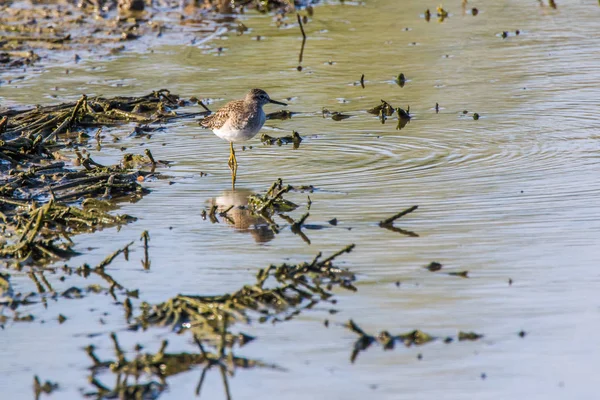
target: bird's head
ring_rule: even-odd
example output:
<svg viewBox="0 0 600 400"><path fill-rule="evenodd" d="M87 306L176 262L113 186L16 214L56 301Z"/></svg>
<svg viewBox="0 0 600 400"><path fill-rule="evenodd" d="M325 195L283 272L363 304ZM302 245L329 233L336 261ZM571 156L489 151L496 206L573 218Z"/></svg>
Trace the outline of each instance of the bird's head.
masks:
<svg viewBox="0 0 600 400"><path fill-rule="evenodd" d="M256 102L261 107L268 103L272 103L287 106L287 104L279 101L272 100L269 96L264 90L260 89L253 89L246 95L245 102Z"/></svg>

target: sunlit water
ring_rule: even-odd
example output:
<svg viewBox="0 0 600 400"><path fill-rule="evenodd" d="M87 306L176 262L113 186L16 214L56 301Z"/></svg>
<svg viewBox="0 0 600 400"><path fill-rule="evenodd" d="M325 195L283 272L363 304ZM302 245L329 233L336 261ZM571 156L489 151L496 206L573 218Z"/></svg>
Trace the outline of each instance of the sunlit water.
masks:
<svg viewBox="0 0 600 400"><path fill-rule="evenodd" d="M170 124L149 139L124 138L91 155L99 162L116 162L123 146L135 153L149 147L156 158L174 161L163 173L172 178L145 183L153 192L136 204L124 204L119 211L139 217L137 223L77 238L77 247L86 253L68 264L94 263L149 230L152 268L146 273L141 266L142 248L137 244L129 262L117 259L108 271L129 288L140 288L142 301L159 302L178 294L215 294L232 291L253 280L258 269L277 262L310 260L319 250L327 255L353 242L357 249L338 261L358 274L358 293L340 292L335 316L323 305L287 323L239 327L259 339L237 353L278 364L289 371L239 370L231 383L233 398L296 399L352 398L411 399L597 398L595 371L600 355L596 333L600 326L597 288L600 281L600 183L598 179L598 110L600 67L598 44L600 7L594 2L561 1L557 10L531 2L473 2L480 15L462 14L459 0L443 4L452 14L442 23L421 18L428 5L433 11L437 3L382 1L320 7L305 28L308 36L301 73L296 69L301 40L297 24L278 30L270 16L249 13L241 18L251 30L238 37L234 31L199 46L158 47L148 54L133 54L103 62L91 61L55 68L35 78L0 87L0 99L7 104L52 103L79 98L80 94L133 95L165 87L183 96L212 99L212 110L256 86L264 89L275 99L285 101L296 115L289 121L268 121L263 131L274 136L298 131L304 140L299 148L264 146L255 138L250 151L238 151L238 193L231 193L227 144L191 120ZM126 332L122 309L108 297L89 296L82 300L64 300L22 309L39 317L36 322L7 325L1 340L0 387L13 398L28 398L33 374L62 384L56 398L78 398L90 363L82 348L93 342L102 358L113 358L108 332L117 331L124 348L141 341L149 352L157 350L163 338L171 340L170 351L195 349L189 338L154 329L144 334ZM301 206L290 215L297 219L306 211L308 194L312 201L308 223L323 227L304 231L313 243L308 245L286 227L276 236L261 228L259 221L211 224L200 212L211 205L243 201L244 193L264 190L279 176L292 185L315 185L315 193L293 193L288 198ZM437 336L456 335L458 330L480 332L486 336L478 342L435 343L385 352L375 345L350 365L349 358L356 335L340 326L351 318L367 331L401 333L417 328ZM383 123L366 112L382 99L409 110L414 118L403 130L396 130L396 116ZM192 398L199 370L169 378L170 389L162 398ZM420 236L411 237L379 228L377 222L415 204L420 208L395 224ZM222 398L222 388L216 371L208 376L202 398ZM468 280L422 269L433 260L443 263L445 271L470 271ZM347 113L353 117L339 122L322 118L322 108ZM15 273L12 280L16 292L33 290L30 280ZM75 277L54 284L56 290L89 283ZM401 71L409 80L402 89L393 81ZM59 312L70 318L62 326L55 320ZM365 73L365 89L357 83ZM326 223L336 217L338 226Z"/></svg>

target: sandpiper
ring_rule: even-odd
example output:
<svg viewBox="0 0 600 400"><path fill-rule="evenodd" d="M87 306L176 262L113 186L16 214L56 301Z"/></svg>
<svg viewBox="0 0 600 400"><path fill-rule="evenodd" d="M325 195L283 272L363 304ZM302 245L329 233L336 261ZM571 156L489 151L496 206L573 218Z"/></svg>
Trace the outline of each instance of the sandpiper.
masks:
<svg viewBox="0 0 600 400"><path fill-rule="evenodd" d="M266 103L272 103L287 106L287 104L270 99L269 95L263 89L252 89L248 93L242 100L236 100L228 103L213 114L206 117L199 123L203 126L212 129L215 134L219 137L230 142L230 155L228 164L234 173L237 168L237 163L233 143L250 140L259 132L266 120L266 116L262 108Z"/></svg>

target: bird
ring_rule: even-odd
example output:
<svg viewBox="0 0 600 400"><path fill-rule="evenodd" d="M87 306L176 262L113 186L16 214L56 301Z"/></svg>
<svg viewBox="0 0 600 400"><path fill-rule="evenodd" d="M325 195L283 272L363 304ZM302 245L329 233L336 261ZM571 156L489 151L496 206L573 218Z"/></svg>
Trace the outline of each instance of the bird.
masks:
<svg viewBox="0 0 600 400"><path fill-rule="evenodd" d="M234 175L233 181L235 184L235 172L237 169L237 162L233 145L234 142L240 142L250 140L260 131L266 120L266 116L262 107L269 103L285 106L288 104L271 99L267 93L261 89L251 89L243 99L231 101L219 109L214 113L201 120L200 123L203 127L211 129L215 135L230 142L230 155L228 164Z"/></svg>

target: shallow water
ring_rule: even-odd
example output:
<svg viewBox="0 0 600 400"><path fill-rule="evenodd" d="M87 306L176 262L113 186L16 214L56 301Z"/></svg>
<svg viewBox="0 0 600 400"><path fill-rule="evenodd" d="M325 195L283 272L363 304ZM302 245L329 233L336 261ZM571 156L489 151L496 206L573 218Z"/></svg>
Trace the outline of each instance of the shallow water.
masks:
<svg viewBox="0 0 600 400"><path fill-rule="evenodd" d="M289 371L239 370L230 383L234 399L325 398L497 399L513 397L537 399L596 398L593 370L600 356L594 333L599 327L597 296L600 231L600 184L597 179L600 58L597 48L599 6L564 0L556 11L533 2L473 3L480 15L462 14L459 1L443 4L452 14L443 22L423 20L423 2L376 1L319 6L305 28L308 36L301 73L296 70L301 39L297 25L277 30L271 17L249 13L241 17L251 30L238 37L235 31L198 46L162 46L151 52L57 67L31 79L0 87L2 104L52 103L76 99L82 94L123 95L142 94L164 87L183 96L211 99L211 110L243 94L251 87L260 87L298 113L286 121L268 121L263 131L276 136L298 131L304 139L299 149L263 145L255 138L249 151L238 151L239 172L236 193L231 193L227 144L191 120L170 124L149 139L124 138L91 154L99 163L118 160L123 145L133 152L149 148L156 158L175 162L162 172L172 178L145 183L153 192L135 204L124 204L119 211L140 218L135 224L75 238L78 248L87 253L69 261L69 265L95 264L148 229L152 267L147 273L138 262L144 252L138 244L129 263L119 258L108 269L127 288L140 288L142 301L159 302L178 294L217 294L234 290L251 281L259 268L289 260L311 260L319 250L328 255L353 242L357 248L339 261L358 274L357 293L340 292L335 316L323 305L283 324L240 327L259 339L236 353L282 366ZM163 338L170 339L169 351L194 350L189 338L154 329L143 334L127 332L121 308L108 297L89 296L81 300L50 301L46 310L40 303L23 310L38 316L36 322L7 325L0 346L0 389L14 398L29 392L33 374L61 383L56 398L79 398L90 363L82 348L92 342L105 359L113 356L107 332L117 331L123 347L130 349L139 341L149 351L157 350ZM201 219L201 211L212 204L238 203L245 193L265 190L279 176L292 185L315 185L315 193L292 193L289 198L302 206L290 215L297 219L306 211L308 194L312 202L307 222L323 229L303 229L312 242L309 246L286 227L277 236L235 215L236 226ZM356 335L340 326L351 318L367 331L401 333L417 328L436 336L456 335L458 330L484 333L481 341L430 344L384 352L376 346L361 354L354 365L348 361ZM382 99L409 110L414 117L403 130L396 130L396 116L383 123L366 112ZM191 398L201 372L193 371L170 378L165 398ZM396 226L419 234L416 238L381 229L376 223L414 204L420 208L396 222ZM201 394L205 398L223 398L218 372L210 373ZM422 269L433 260L443 263L445 271L469 271L469 280ZM347 113L353 117L339 122L322 118L322 108ZM15 292L33 290L30 279L13 274ZM59 291L82 282L74 278L52 284ZM402 71L408 83L401 89L393 80ZM69 318L63 325L55 321L59 312ZM357 82L365 73L365 89ZM336 217L338 226L326 223Z"/></svg>

